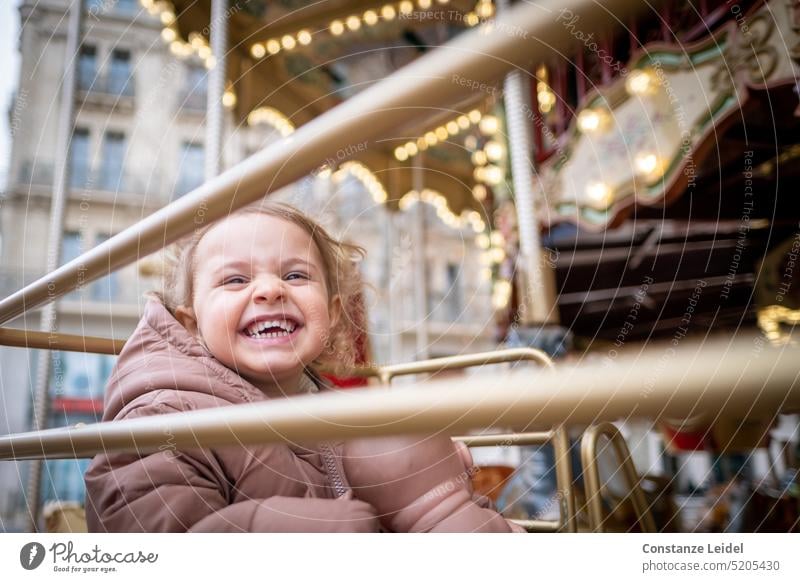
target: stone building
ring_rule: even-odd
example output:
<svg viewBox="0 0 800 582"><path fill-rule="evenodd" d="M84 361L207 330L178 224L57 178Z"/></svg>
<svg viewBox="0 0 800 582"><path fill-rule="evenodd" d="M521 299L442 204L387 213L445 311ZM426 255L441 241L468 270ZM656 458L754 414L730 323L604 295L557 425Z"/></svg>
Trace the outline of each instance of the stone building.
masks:
<svg viewBox="0 0 800 582"><path fill-rule="evenodd" d="M87 0L82 25L82 42L78 55L66 55L67 0L23 0L20 5L21 31L19 41L21 65L16 98L11 108L18 127L13 140L7 184L0 200L1 255L0 260L0 289L5 297L44 274L56 147L61 78L74 57L76 67L75 118L70 150L69 187L60 263L69 261L199 185L203 181L207 70L199 57L176 58L162 39L162 24L133 0ZM321 175L307 178L279 194L305 208L323 208L320 219L350 240L369 250L363 269L373 359L380 363L406 361L420 356L418 337L421 325L425 327L424 355L436 356L484 350L493 347L490 283L480 281L479 253L472 230L447 227L432 209L389 214L384 206L375 203L359 180ZM144 302L142 294L155 285L141 261L84 286L58 301L58 331L125 339L135 327ZM104 386L115 360L111 356L53 351L51 382L52 408L49 425L60 426L95 421L101 413ZM3 400L0 433L19 432L30 429L31 399L39 351L0 347L0 394ZM23 491L27 480L27 463L4 462L0 464L0 530L11 531L24 527ZM43 477L43 499L83 500L82 472L89 460L47 461ZM268 126L234 126L231 115L226 122L223 166L231 166L281 135ZM423 220L426 245L424 268L414 267L413 220ZM8 324L11 328L39 329L38 309ZM424 284L427 306L414 304L414 287ZM390 223L395 237L385 236Z"/></svg>

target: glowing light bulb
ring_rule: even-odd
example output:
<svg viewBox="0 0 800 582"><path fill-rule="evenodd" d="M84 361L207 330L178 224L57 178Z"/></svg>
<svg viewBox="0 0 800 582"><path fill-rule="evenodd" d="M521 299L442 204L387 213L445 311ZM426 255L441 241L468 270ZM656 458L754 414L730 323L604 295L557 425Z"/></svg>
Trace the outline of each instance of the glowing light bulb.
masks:
<svg viewBox="0 0 800 582"><path fill-rule="evenodd" d="M296 42L293 36L287 34L283 36L281 40L281 44L284 49L289 50L293 49L296 45Z"/></svg>
<svg viewBox="0 0 800 582"><path fill-rule="evenodd" d="M349 16L346 20L346 24L348 29L354 31L358 30L361 26L361 21L357 16L353 15L354 16Z"/></svg>
<svg viewBox="0 0 800 582"><path fill-rule="evenodd" d="M612 192L609 186L602 182L590 182L586 188L586 194L590 201L596 204L604 207L608 205L612 199Z"/></svg>
<svg viewBox="0 0 800 582"><path fill-rule="evenodd" d="M585 109L579 113L577 121L578 128L582 133L587 134L598 132L606 127L608 120L608 114L599 109Z"/></svg>
<svg viewBox="0 0 800 582"><path fill-rule="evenodd" d="M647 152L637 154L634 160L634 162L637 174L644 177L655 177L660 175L663 171L664 166L662 160L655 154L651 152Z"/></svg>
<svg viewBox="0 0 800 582"><path fill-rule="evenodd" d="M364 23L370 26L375 25L378 21L378 16L376 12L372 10L368 10L364 12L363 17Z"/></svg>
<svg viewBox="0 0 800 582"><path fill-rule="evenodd" d="M487 196L487 190L485 186L481 184L478 184L472 187L472 193L476 200L481 201L485 200Z"/></svg>
<svg viewBox="0 0 800 582"><path fill-rule="evenodd" d="M654 92L658 84L656 76L648 70L634 70L629 73L625 83L626 90L631 95L643 96Z"/></svg>
<svg viewBox="0 0 800 582"><path fill-rule="evenodd" d="M406 147L400 146L395 149L394 154L395 158L399 161L405 161L409 158L408 153L405 148Z"/></svg>
<svg viewBox="0 0 800 582"><path fill-rule="evenodd" d="M480 119L479 126L480 131L485 135L493 135L498 132L499 126L499 121L496 117L491 115L486 115L488 116L484 116Z"/></svg>
<svg viewBox="0 0 800 582"><path fill-rule="evenodd" d="M277 54L281 50L281 46L279 42L275 39L269 39L265 45L268 52L272 55Z"/></svg>
<svg viewBox="0 0 800 582"><path fill-rule="evenodd" d="M493 162L497 162L501 160L505 155L505 148L500 142L492 140L486 143L484 147L487 159Z"/></svg>
<svg viewBox="0 0 800 582"><path fill-rule="evenodd" d="M484 167L485 173L484 175L485 177L484 181L488 184L494 186L500 184L503 180L505 176L503 170L498 166L492 165Z"/></svg>
<svg viewBox="0 0 800 582"><path fill-rule="evenodd" d="M312 40L312 36L310 31L304 29L297 33L297 40L301 45L306 46L310 44Z"/></svg>
<svg viewBox="0 0 800 582"><path fill-rule="evenodd" d="M472 153L471 159L472 163L477 166L482 166L487 164L487 157L486 153L482 150L478 150Z"/></svg>
<svg viewBox="0 0 800 582"><path fill-rule="evenodd" d="M161 35L164 41L169 42L173 42L176 38L176 31L172 28L165 28L161 30Z"/></svg>
<svg viewBox="0 0 800 582"><path fill-rule="evenodd" d="M339 20L333 20L330 24L329 28L332 35L337 36L341 35L344 31L344 24Z"/></svg>
<svg viewBox="0 0 800 582"><path fill-rule="evenodd" d="M393 6L389 4L386 5L381 8L381 15L385 20L389 21L394 19L396 15L396 12Z"/></svg>
<svg viewBox="0 0 800 582"><path fill-rule="evenodd" d="M251 46L250 53L254 58L259 59L265 56L266 50L265 46L261 43L256 43Z"/></svg>

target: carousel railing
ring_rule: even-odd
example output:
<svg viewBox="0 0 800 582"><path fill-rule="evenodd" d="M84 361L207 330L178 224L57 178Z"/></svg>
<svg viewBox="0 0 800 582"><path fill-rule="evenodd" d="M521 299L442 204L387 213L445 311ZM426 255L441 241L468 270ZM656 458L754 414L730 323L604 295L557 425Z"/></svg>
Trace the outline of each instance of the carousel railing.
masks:
<svg viewBox="0 0 800 582"><path fill-rule="evenodd" d="M551 532L564 531L577 532L577 520L575 499L572 487L572 471L570 463L570 449L569 440L565 427L559 426L552 430L536 432L489 434L479 435L457 436L453 439L472 447L540 445L550 444L554 447L557 490L557 497L560 501L558 520L513 520L530 531ZM436 358L414 362L383 366L374 369L374 374L384 386L388 386L394 378L398 376L445 372L479 366L527 361L533 362L546 369L553 370L553 362L543 351L531 348L509 348L501 350Z"/></svg>
<svg viewBox="0 0 800 582"><path fill-rule="evenodd" d="M0 326L32 309L55 300L64 294L157 251L202 227L295 182L317 169L326 159L339 159L338 153L349 150L354 143L372 144L428 112L440 111L470 94L472 90L460 81L466 76L475 83L493 83L511 69L527 70L531 62L538 62L573 43L569 33L553 23L554 14L566 9L583 21L599 24L630 13L640 5L628 6L621 0L600 4L591 0L553 0L534 4L522 3L510 9L491 24L468 32L422 57L299 128L290 136L271 145L78 257L0 301Z"/></svg>
<svg viewBox="0 0 800 582"><path fill-rule="evenodd" d="M651 533L656 531L656 526L640 484L640 479L623 436L615 426L607 421L588 428L584 433L581 443L581 457L583 469L584 482L590 529L595 532L604 532L604 522L602 514L602 488L598 462L598 444L600 437L607 437L610 441L617 458L628 488L628 495L631 500L640 527L642 532Z"/></svg>
<svg viewBox="0 0 800 582"><path fill-rule="evenodd" d="M666 370L659 352L616 361L616 366L571 368L551 371L513 371L494 377L435 381L394 391L368 389L238 406L14 434L0 437L0 460L90 457L108 451L153 452L165 447L191 447L376 436L505 427L527 433L535 427L587 424L624 418L690 417L700 410L713 410L720 416L800 410L797 365L780 351L754 350L751 346L719 346L673 352ZM556 0L515 6L489 26L477 29L434 51L298 129L292 136L267 148L87 252L0 301L0 325L149 254L297 180L357 142L373 143L422 114L458 101L470 88L456 80L468 75L474 83L491 83L513 68L525 70L571 42L568 32L553 24L553 13L566 9L586 23L624 18L632 9L614 12L623 2L599 3L589 0ZM0 336L0 344L117 353L122 345L115 340L5 329ZM652 375L643 388L642 371Z"/></svg>

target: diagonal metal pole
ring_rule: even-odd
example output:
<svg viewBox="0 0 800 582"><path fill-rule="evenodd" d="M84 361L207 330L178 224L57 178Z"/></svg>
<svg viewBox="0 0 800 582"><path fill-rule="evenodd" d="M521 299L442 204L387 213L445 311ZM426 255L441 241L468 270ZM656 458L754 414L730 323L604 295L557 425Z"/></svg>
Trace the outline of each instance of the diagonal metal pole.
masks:
<svg viewBox="0 0 800 582"><path fill-rule="evenodd" d="M600 23L629 14L635 7L618 0L599 3L592 0L543 0L535 4L521 3L497 20L492 27L471 31L429 53L299 128L289 137L260 151L178 199L54 271L0 301L0 324L72 290L152 253L196 230L303 177L317 168L320 161L332 156L339 150L360 142L374 143L419 117L419 111L462 100L475 83L493 82L514 66L528 70L531 64L572 43L573 39L554 23L565 10L576 17Z"/></svg>
<svg viewBox="0 0 800 582"><path fill-rule="evenodd" d="M82 0L72 0L70 5L65 55L66 60L61 89L55 167L50 219L48 231L48 246L46 260L46 272L51 272L58 266L61 249L66 200L68 195L69 179L70 144L73 132L75 81L81 31L82 11ZM46 429L50 410L49 381L53 350L57 348L58 340L54 333L57 323L57 301L51 301L42 308L40 326L40 331L50 335L50 349L39 351L33 398L32 425L36 431ZM30 532L38 531L38 520L41 503L41 488L43 461L39 459L31 462L27 490L27 504Z"/></svg>

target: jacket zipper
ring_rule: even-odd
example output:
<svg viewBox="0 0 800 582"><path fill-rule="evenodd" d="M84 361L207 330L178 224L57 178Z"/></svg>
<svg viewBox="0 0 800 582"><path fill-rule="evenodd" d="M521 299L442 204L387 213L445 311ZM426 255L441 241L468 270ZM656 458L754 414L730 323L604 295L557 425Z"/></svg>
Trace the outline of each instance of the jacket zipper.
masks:
<svg viewBox="0 0 800 582"><path fill-rule="evenodd" d="M321 449L322 456L334 490L335 494L337 498L342 496L346 493L346 489L335 459L332 445L329 443L323 443Z"/></svg>

